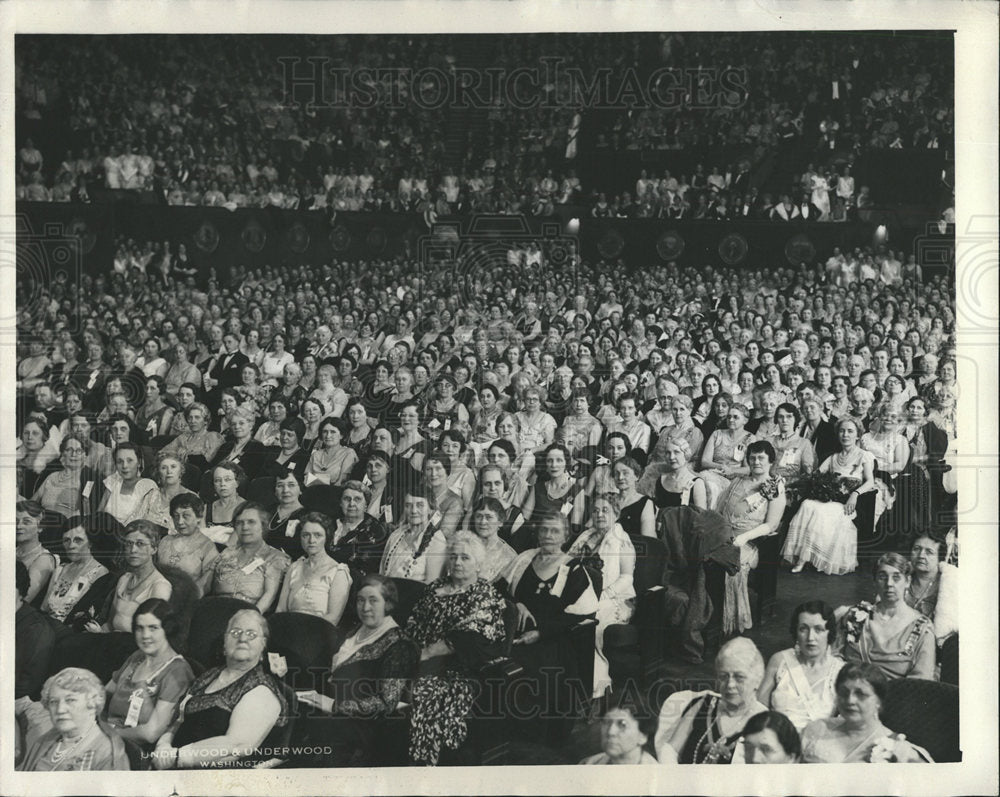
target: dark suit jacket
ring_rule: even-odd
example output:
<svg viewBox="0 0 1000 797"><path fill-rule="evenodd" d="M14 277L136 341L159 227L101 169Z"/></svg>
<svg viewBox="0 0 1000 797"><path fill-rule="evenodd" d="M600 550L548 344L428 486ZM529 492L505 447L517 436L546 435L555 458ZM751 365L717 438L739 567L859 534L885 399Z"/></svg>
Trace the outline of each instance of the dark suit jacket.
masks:
<svg viewBox="0 0 1000 797"><path fill-rule="evenodd" d="M817 466L823 462L826 458L839 451L841 448L834 423L830 421L821 421L818 426L815 432L810 436L807 431L803 436L808 437L813 444L815 449Z"/></svg>
<svg viewBox="0 0 1000 797"><path fill-rule="evenodd" d="M221 355L208 375L219 382L218 388L234 387L242 383L242 368L249 363L249 357L239 351L230 355Z"/></svg>

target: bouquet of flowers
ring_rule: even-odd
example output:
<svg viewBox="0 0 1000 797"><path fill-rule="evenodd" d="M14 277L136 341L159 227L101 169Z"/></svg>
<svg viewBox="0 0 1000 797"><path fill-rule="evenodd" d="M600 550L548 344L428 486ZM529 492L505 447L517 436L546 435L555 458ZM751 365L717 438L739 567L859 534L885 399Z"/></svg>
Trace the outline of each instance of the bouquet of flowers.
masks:
<svg viewBox="0 0 1000 797"><path fill-rule="evenodd" d="M838 501L843 502L846 496L861 483L858 479L840 477L837 473L815 471L789 483L786 492L790 502L799 503L808 499L824 502Z"/></svg>

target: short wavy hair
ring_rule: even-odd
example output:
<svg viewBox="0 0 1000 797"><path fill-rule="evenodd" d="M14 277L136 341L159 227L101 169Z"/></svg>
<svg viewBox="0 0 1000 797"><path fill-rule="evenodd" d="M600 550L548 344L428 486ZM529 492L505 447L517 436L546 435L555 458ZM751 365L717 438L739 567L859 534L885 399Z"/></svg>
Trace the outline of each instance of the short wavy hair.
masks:
<svg viewBox="0 0 1000 797"><path fill-rule="evenodd" d="M88 708L94 710L95 716L103 708L105 701L105 687L93 672L79 667L67 667L46 680L41 691L41 702L47 709L51 699L52 689L59 688L77 694L81 694L85 697Z"/></svg>

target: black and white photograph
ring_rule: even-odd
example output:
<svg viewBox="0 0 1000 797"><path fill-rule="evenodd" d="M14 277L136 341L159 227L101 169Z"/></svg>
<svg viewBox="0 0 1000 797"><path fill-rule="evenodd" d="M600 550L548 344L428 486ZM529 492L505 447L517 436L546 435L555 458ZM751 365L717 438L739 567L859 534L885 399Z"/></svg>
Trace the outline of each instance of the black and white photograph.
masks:
<svg viewBox="0 0 1000 797"><path fill-rule="evenodd" d="M202 3L0 3L3 155L0 245L4 521L0 623L0 794L997 794L997 5L990 3L668 3L374 2Z"/></svg>

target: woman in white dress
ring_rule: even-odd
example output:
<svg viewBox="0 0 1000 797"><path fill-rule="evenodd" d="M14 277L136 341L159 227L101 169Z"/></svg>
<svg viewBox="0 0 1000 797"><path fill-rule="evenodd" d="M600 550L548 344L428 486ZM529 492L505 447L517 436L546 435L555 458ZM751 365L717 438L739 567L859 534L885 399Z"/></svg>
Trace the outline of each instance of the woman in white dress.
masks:
<svg viewBox="0 0 1000 797"><path fill-rule="evenodd" d="M602 573L602 589L597 609L596 648L593 679L595 696L602 696L611 683L608 664L603 652L603 642L604 632L609 625L628 622L633 613L635 593L633 582L635 562L635 549L629 537L616 521L616 513L612 495L600 494L594 498L591 513L591 528L583 532L574 542L568 552L571 557L599 556L603 564Z"/></svg>
<svg viewBox="0 0 1000 797"><path fill-rule="evenodd" d="M776 652L768 663L762 683L758 690L758 701L785 715L799 732L810 722L834 716L836 708L836 677L845 662L832 652L837 632L837 621L832 609L821 601L809 601L796 607L792 614L790 631L795 647Z"/></svg>
<svg viewBox="0 0 1000 797"><path fill-rule="evenodd" d="M819 468L820 472L835 474L839 481L843 503L838 500L821 501L812 499L805 499L791 522L782 555L786 560L795 563L792 573L802 572L807 562L823 573L839 575L851 572L857 567L858 528L855 524L861 502L872 502L877 489L874 478L875 459L857 444L863 429L854 418L843 418L837 424L838 437L842 450L826 459Z"/></svg>

